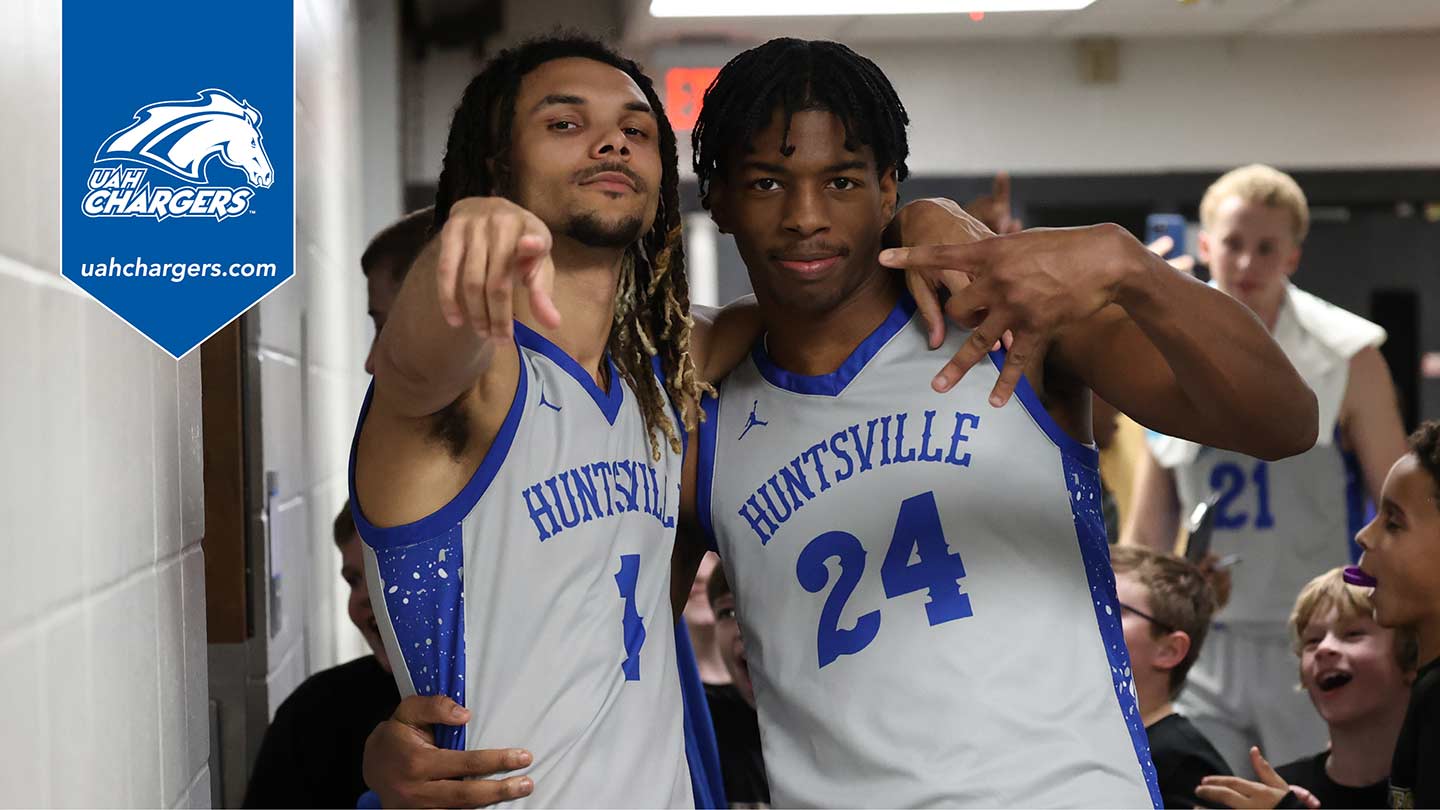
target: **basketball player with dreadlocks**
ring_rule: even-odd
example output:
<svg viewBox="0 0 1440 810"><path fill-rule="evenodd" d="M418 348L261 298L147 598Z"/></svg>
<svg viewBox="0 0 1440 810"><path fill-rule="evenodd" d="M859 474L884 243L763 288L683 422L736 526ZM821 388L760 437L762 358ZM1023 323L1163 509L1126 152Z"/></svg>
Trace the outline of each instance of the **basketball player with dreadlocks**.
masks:
<svg viewBox="0 0 1440 810"><path fill-rule="evenodd" d="M471 723L440 729L445 749L489 749L521 740L533 754L533 769L497 794L546 806L690 806L695 800L687 768L674 623L668 596L686 426L694 427L701 385L688 349L692 331L681 247L675 140L651 83L636 65L588 39L552 37L502 53L467 86L452 125L436 198L434 227L439 233L408 274L374 352L374 382L361 414L352 458L352 495L379 624L403 694L447 695L468 707ZM463 782L448 793L382 799L440 804L461 797ZM492 764L528 766L529 754Z"/></svg>
<svg viewBox="0 0 1440 810"><path fill-rule="evenodd" d="M747 265L767 334L705 401L699 436L698 517L733 586L757 701L772 798L777 806L1146 806L1160 802L1142 720L1136 706L1100 510L1097 453L1090 442L1090 389L1146 425L1279 457L1301 452L1316 439L1316 400L1260 324L1242 305L1180 273L1118 227L1030 231L961 244L879 251L907 167L906 112L888 79L873 63L838 43L779 39L744 52L727 64L706 93L692 138L702 200ZM949 287L948 316L971 327L945 335L931 283ZM918 305L883 263L922 272ZM955 357L936 379L931 345ZM991 346L1007 329L1015 335L1008 354ZM970 223L955 218L957 242L966 242Z"/></svg>

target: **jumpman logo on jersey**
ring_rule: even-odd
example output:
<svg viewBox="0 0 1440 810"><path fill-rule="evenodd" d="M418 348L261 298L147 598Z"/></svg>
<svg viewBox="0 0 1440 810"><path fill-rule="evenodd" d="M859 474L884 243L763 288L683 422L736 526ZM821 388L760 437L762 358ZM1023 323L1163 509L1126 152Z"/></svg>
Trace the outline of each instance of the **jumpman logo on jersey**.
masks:
<svg viewBox="0 0 1440 810"><path fill-rule="evenodd" d="M744 429L736 441L742 440L752 427L759 426L764 426L768 425L768 421L761 420L757 419L758 399L755 401Z"/></svg>
<svg viewBox="0 0 1440 810"><path fill-rule="evenodd" d="M554 403L548 402L545 398L545 394L542 381L540 392L540 400L539 405L541 406L550 408L557 412L562 410L561 406L555 405Z"/></svg>

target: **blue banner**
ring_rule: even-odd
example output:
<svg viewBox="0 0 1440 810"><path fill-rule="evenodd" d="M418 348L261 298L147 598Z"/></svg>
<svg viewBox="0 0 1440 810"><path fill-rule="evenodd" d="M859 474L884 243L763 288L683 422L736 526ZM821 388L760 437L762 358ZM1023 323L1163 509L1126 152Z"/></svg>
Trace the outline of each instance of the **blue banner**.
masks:
<svg viewBox="0 0 1440 810"><path fill-rule="evenodd" d="M215 3L169 0L118 3L111 0L65 0L62 11L62 274L176 358L182 357L294 274L294 15L292 2Z"/></svg>

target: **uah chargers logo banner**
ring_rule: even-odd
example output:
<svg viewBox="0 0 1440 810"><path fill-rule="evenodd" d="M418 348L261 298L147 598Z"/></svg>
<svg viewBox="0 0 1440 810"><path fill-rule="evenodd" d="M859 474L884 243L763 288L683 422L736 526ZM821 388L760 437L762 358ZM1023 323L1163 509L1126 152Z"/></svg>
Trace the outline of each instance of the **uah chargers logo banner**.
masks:
<svg viewBox="0 0 1440 810"><path fill-rule="evenodd" d="M96 153L82 209L89 217L125 217L212 216L219 220L246 213L254 190L270 188L274 180L273 169L264 148L260 127L263 116L246 101L239 101L225 90L205 89L193 100L163 101L145 106L135 113L133 123L109 136ZM212 185L208 175L213 162L243 172L243 185ZM160 170L159 182L151 184L148 167Z"/></svg>
<svg viewBox="0 0 1440 810"><path fill-rule="evenodd" d="M170 354L179 359L295 274L295 185L293 5L287 1L246 4L245 25L236 25L230 7L177 0L156 0L139 4L66 2L62 8L61 273ZM117 43L154 42L158 47L124 49L125 59L115 59Z"/></svg>

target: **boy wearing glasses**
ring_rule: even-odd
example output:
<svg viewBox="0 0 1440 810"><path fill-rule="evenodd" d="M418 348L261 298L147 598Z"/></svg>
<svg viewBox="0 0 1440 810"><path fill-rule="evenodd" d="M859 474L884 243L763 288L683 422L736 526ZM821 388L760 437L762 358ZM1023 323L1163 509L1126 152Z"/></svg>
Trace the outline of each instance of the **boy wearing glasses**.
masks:
<svg viewBox="0 0 1440 810"><path fill-rule="evenodd" d="M1189 720L1175 712L1172 702L1184 685L1186 676L1198 655L1216 605L1213 591L1199 569L1183 560L1138 547L1122 546L1110 549L1123 630L1133 670L1133 685L1149 741L1164 807L1196 807L1195 789L1206 775L1230 775L1230 770L1213 746Z"/></svg>

